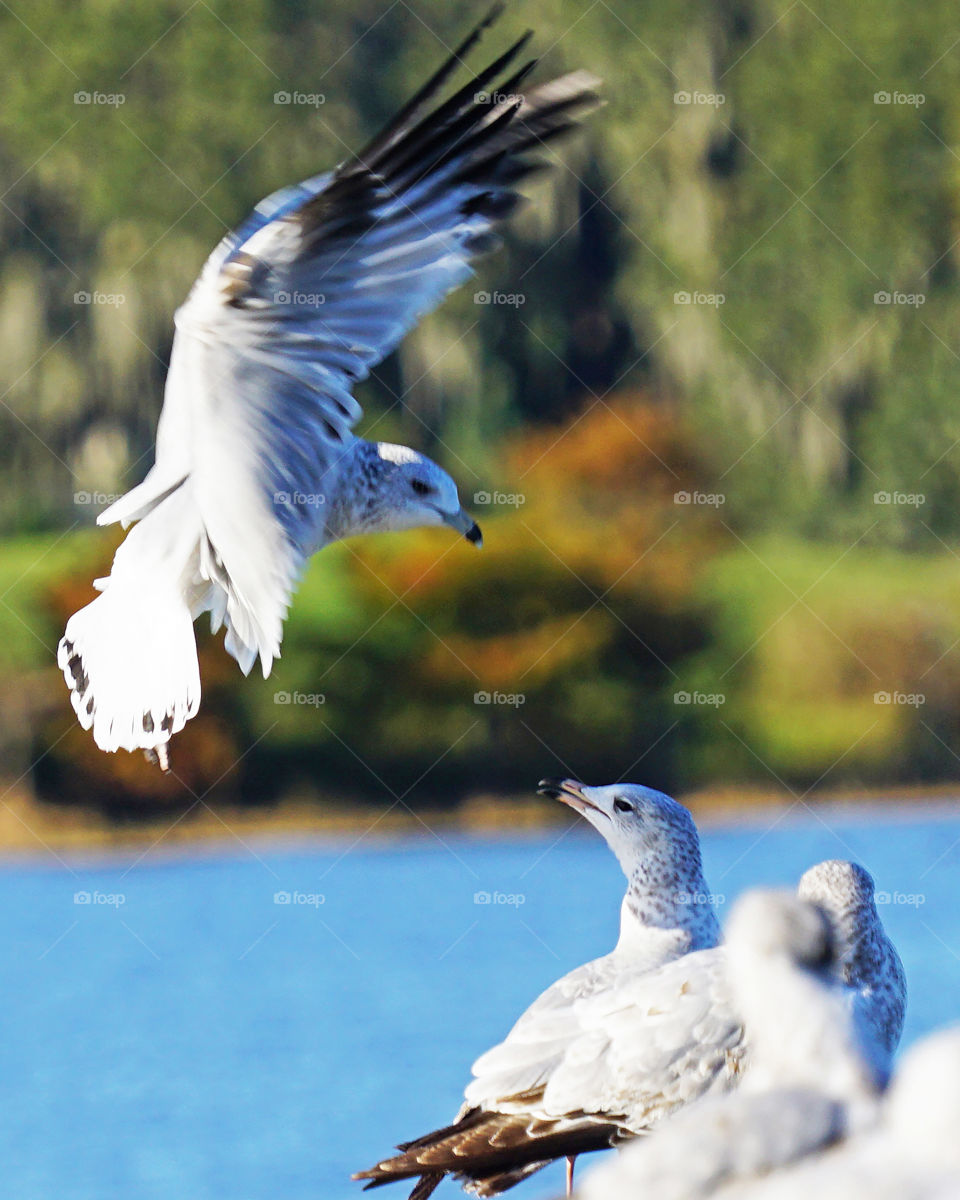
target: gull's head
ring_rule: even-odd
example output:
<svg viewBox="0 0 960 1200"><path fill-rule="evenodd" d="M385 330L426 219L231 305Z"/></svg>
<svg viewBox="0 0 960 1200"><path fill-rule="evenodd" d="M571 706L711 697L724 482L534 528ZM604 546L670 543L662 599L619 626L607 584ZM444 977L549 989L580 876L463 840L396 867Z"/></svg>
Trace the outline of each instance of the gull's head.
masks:
<svg viewBox="0 0 960 1200"><path fill-rule="evenodd" d="M689 864L700 872L699 838L692 818L687 809L665 794L641 785L626 783L592 787L572 779L546 779L539 782L538 793L561 801L582 815L604 838L617 857L628 879L633 877L647 864L654 862Z"/></svg>
<svg viewBox="0 0 960 1200"><path fill-rule="evenodd" d="M481 531L473 519L461 506L457 486L449 474L429 458L407 447L386 443L377 443L376 449L383 468L378 490L382 516L380 528L398 531L427 526L448 525L479 548L482 544Z"/></svg>
<svg viewBox="0 0 960 1200"><path fill-rule="evenodd" d="M874 905L875 886L873 878L866 869L856 863L843 860L826 860L808 869L801 878L797 890L801 898L820 905L834 918L845 912L870 908Z"/></svg>

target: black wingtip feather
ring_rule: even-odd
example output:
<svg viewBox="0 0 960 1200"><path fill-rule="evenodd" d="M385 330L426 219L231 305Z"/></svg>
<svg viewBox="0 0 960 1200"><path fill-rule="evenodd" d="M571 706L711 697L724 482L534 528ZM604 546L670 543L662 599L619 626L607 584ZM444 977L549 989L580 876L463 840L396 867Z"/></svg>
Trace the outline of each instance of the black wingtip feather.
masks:
<svg viewBox="0 0 960 1200"><path fill-rule="evenodd" d="M514 65L532 35L530 30L446 99L427 107L487 27L499 17L504 5L496 4L401 111L361 154L339 167L329 185L290 216L300 224L303 256L309 256L320 241L357 241L383 218L390 196L399 202L393 213L423 211L456 188L475 189L475 196L463 195L460 210L465 217L477 215L499 224L517 206L517 184L548 166L536 152L576 127L581 117L598 104L597 79L586 71L574 72L521 93L519 89L537 64L536 58ZM500 243L479 229L476 237L461 244L468 255L483 253Z"/></svg>
<svg viewBox="0 0 960 1200"><path fill-rule="evenodd" d="M493 107L492 100L480 101L476 98L509 66L525 47L531 35L527 32L486 68L474 76L436 109L425 116L419 123L398 130L390 145L373 153L366 152L358 157L367 168L375 168L381 175L399 171L407 161L424 153L425 147L435 143L441 135L452 133L459 122L468 117L475 118Z"/></svg>
<svg viewBox="0 0 960 1200"><path fill-rule="evenodd" d="M498 21L505 8L505 3L497 2L492 5L486 14L449 55L435 72L357 157L364 162L369 162L384 151L395 138L456 71L481 39L484 32Z"/></svg>

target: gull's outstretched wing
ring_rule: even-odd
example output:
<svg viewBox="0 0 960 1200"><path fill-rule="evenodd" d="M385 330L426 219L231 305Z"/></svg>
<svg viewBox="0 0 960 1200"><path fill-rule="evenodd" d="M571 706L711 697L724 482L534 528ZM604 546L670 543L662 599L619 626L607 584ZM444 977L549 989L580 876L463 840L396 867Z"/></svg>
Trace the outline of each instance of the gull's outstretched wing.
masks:
<svg viewBox="0 0 960 1200"><path fill-rule="evenodd" d="M202 523L200 574L220 584L227 595L228 648L248 670L259 653L265 673L277 652L289 595L305 557L323 543L322 507L274 499L299 493L322 495L336 484L337 467L349 450L360 411L351 389L452 289L470 275L472 259L496 243L491 230L517 205L519 183L544 164L532 153L572 127L577 117L596 103L594 78L581 71L519 94L533 61L516 67L526 36L443 102L437 95L495 14L480 24L378 137L335 171L269 197L237 232L221 241L176 317L176 336L157 442L157 463L146 481L101 517L105 521L137 519L182 481L188 479Z"/></svg>

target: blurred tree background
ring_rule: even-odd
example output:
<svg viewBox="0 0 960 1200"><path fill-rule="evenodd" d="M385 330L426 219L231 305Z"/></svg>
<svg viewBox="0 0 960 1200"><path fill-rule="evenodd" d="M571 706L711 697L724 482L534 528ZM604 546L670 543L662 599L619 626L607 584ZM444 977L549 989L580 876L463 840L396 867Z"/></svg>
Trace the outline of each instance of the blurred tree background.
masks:
<svg viewBox="0 0 960 1200"><path fill-rule="evenodd" d="M265 193L333 164L361 146L480 14L476 6L424 0L82 0L14 0L0 12L7 95L0 117L0 463L0 676L4 699L0 773L48 798L126 818L206 797L257 804L295 795L449 804L476 792L520 792L556 769L605 780L626 774L668 789L756 781L795 789L955 778L960 717L960 292L957 287L960 112L960 22L954 5L790 0L661 5L639 0L528 0L509 9L481 53L533 26L544 75L584 66L604 78L607 104L566 147L475 282L450 298L361 389L365 436L411 443L444 462L485 529L482 555L436 531L334 546L313 562L291 612L282 659L270 680L243 679L214 638L201 638L205 707L174 745L175 780L129 755L103 756L73 723L53 654L64 621L107 568L117 537L91 528L99 509L140 479L149 465L175 311L215 241Z"/></svg>

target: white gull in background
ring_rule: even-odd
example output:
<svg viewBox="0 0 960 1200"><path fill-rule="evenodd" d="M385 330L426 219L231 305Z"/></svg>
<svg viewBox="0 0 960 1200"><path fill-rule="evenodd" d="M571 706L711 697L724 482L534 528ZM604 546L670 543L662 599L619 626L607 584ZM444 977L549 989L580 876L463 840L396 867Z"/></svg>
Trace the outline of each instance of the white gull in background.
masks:
<svg viewBox="0 0 960 1200"><path fill-rule="evenodd" d="M477 1059L463 1105L453 1124L399 1147L401 1153L356 1176L372 1186L420 1177L410 1196L423 1200L448 1173L479 1196L495 1196L553 1160L603 1148L640 1132L709 1088L728 1086L737 1076L742 1051L740 1027L724 1000L722 962L715 948L720 931L703 876L698 834L689 812L670 797L642 786L626 784L593 787L571 780L542 782L541 791L574 807L604 836L628 879L618 943L611 953L573 970L551 986L522 1015L504 1041Z"/></svg>
<svg viewBox="0 0 960 1200"><path fill-rule="evenodd" d="M732 1200L834 1200L959 1200L960 1191L960 1026L927 1036L904 1055L872 1126L841 1139L827 1150L777 1174L750 1190L729 1193Z"/></svg>
<svg viewBox="0 0 960 1200"><path fill-rule="evenodd" d="M846 1132L874 1121L887 1068L885 1053L875 1042L865 1041L849 1000L849 990L838 982L833 928L825 911L788 892L750 892L738 902L728 923L726 945L731 999L742 1017L750 1049L750 1062L740 1089L732 1095L706 1098L668 1121L654 1136L624 1149L616 1160L589 1174L577 1194L584 1200L699 1200L706 1197L753 1195L752 1187L778 1169L836 1143Z"/></svg>
<svg viewBox="0 0 960 1200"><path fill-rule="evenodd" d="M158 430L155 463L144 481L100 515L99 524L137 522L117 552L108 578L95 581L101 595L70 618L57 652L77 716L103 751L143 749L165 765L168 742L198 710L200 683L193 620L209 611L214 630L226 625L225 647L247 674L259 657L265 677L281 651L282 627L296 582L311 554L333 541L356 534L445 524L479 544L479 529L460 505L456 484L440 467L413 449L358 439L352 431L362 414L352 390L447 293L470 277L474 259L497 243L492 231L519 202L517 185L544 164L534 154L575 125L577 117L596 104L596 79L581 71L520 92L535 61L516 65L528 34L442 103L438 95L495 16L496 8L471 34L366 149L333 170L272 195L216 247L175 320L176 331Z"/></svg>
<svg viewBox="0 0 960 1200"><path fill-rule="evenodd" d="M874 879L861 865L843 860L827 860L805 871L798 885L798 896L819 905L829 916L834 929L838 977L850 987L857 1015L890 1056L900 1041L906 1009L906 978L899 955L884 930L876 904Z"/></svg>

